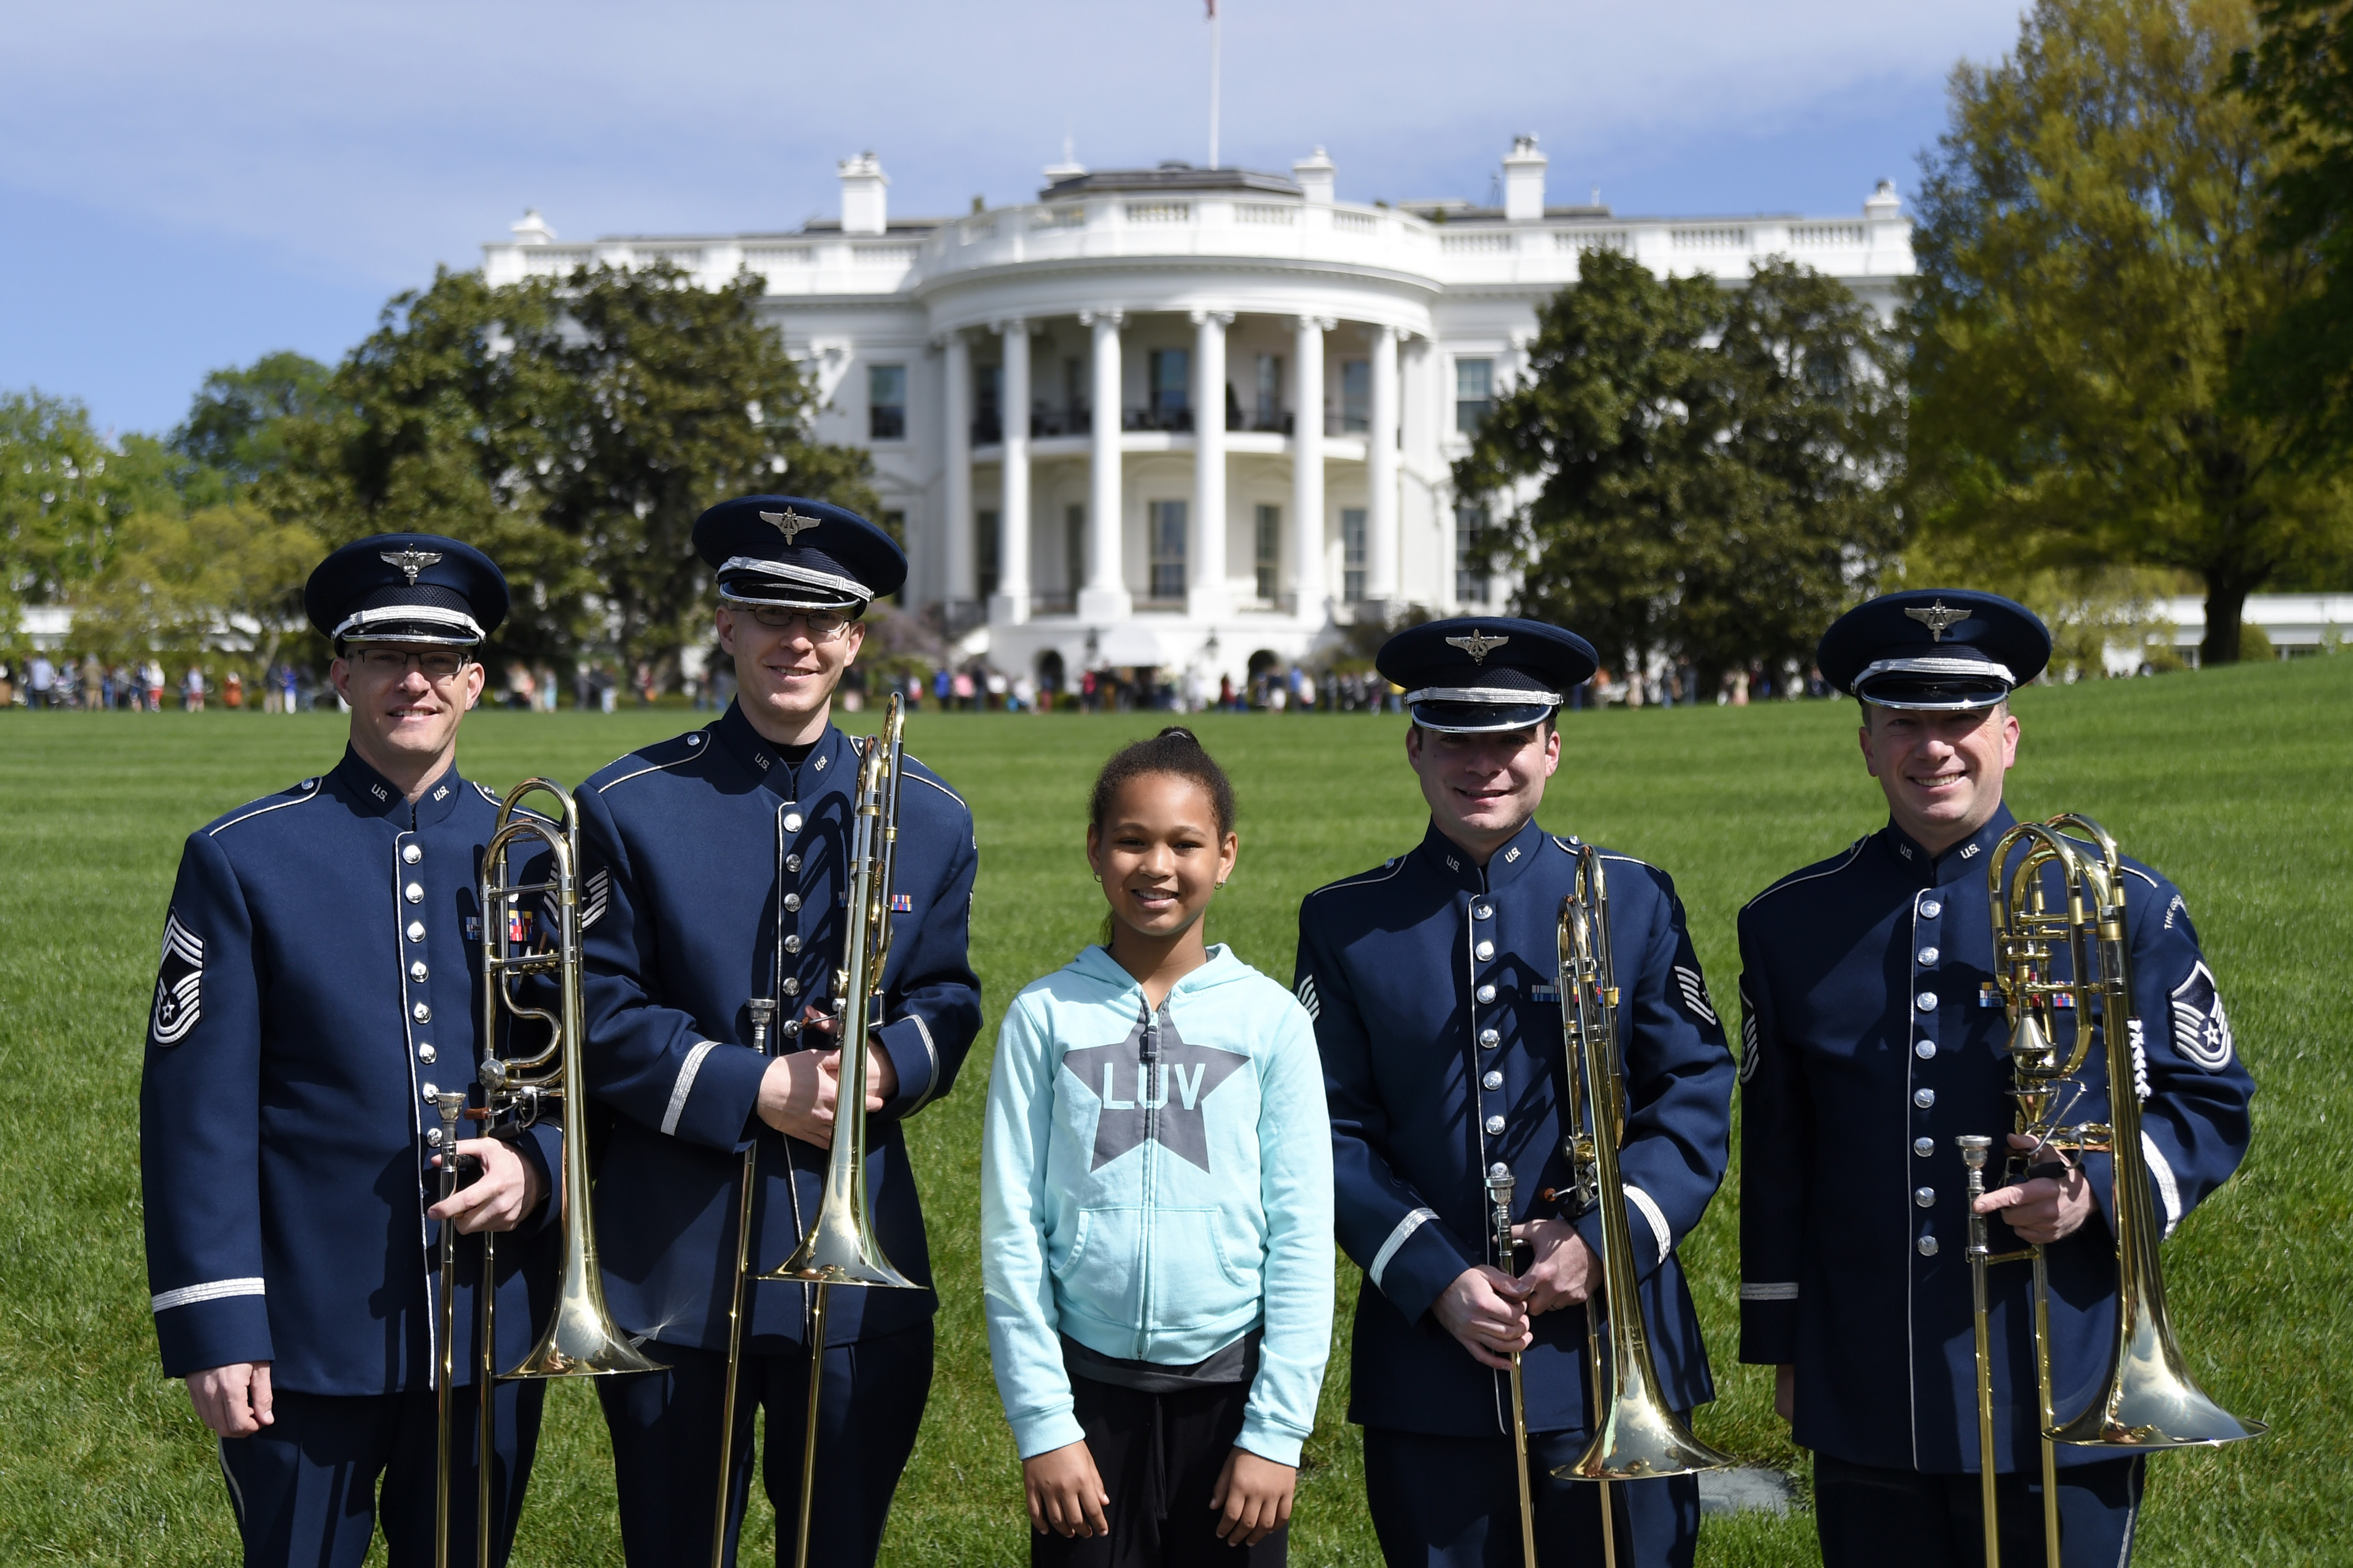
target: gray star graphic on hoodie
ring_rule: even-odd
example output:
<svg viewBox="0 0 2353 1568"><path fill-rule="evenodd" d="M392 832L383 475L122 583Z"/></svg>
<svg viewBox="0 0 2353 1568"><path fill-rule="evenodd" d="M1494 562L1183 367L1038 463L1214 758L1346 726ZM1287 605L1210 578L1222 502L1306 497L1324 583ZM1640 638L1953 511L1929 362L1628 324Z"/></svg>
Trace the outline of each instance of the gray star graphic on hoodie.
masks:
<svg viewBox="0 0 2353 1568"><path fill-rule="evenodd" d="M1156 1017L1141 1017L1125 1039L1115 1045L1077 1048L1065 1053L1061 1063L1101 1103L1090 1170L1096 1169L1154 1139L1206 1173L1210 1169L1202 1102L1248 1060L1243 1053L1190 1044L1179 1036L1164 1005Z"/></svg>

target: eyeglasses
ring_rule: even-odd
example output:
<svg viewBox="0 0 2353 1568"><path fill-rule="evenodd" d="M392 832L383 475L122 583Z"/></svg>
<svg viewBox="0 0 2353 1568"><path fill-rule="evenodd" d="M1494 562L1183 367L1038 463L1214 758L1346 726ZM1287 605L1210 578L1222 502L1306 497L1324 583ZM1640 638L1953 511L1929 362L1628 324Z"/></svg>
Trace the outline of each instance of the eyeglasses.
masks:
<svg viewBox="0 0 2353 1568"><path fill-rule="evenodd" d="M798 610L771 605L753 605L744 607L754 620L763 627L775 630L789 630L797 626L803 627L812 641L820 642L829 641L843 635L853 617L841 612L828 610Z"/></svg>
<svg viewBox="0 0 2353 1568"><path fill-rule="evenodd" d="M369 674L389 679L396 679L405 675L412 663L430 681L438 685L454 679L470 661L460 652L436 650L421 652L382 647L358 649L352 660Z"/></svg>

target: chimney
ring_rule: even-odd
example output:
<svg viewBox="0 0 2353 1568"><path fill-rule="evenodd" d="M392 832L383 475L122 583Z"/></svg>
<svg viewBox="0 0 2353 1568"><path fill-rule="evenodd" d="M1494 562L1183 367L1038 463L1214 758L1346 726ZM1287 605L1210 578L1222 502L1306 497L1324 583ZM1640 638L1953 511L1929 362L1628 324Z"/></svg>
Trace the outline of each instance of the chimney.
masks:
<svg viewBox="0 0 2353 1568"><path fill-rule="evenodd" d="M557 237L537 209L527 209L522 220L511 226L515 244L522 246L535 246L552 243Z"/></svg>
<svg viewBox="0 0 2353 1568"><path fill-rule="evenodd" d="M1897 218L1900 209L1900 202L1892 181L1882 180L1878 183L1874 195L1863 204L1863 213L1867 220L1875 223L1892 222Z"/></svg>
<svg viewBox="0 0 2353 1568"><path fill-rule="evenodd" d="M887 179L873 152L869 151L840 162L838 166L842 192L841 225L845 235L880 235L887 229Z"/></svg>
<svg viewBox="0 0 2353 1568"><path fill-rule="evenodd" d="M1546 171L1549 161L1537 149L1537 138L1532 133L1515 137L1512 152L1503 162L1505 196L1504 214L1507 221L1537 221L1544 216Z"/></svg>
<svg viewBox="0 0 2353 1568"><path fill-rule="evenodd" d="M1315 205L1331 205L1335 199L1336 167L1323 147L1317 146L1309 158L1293 163L1293 176L1302 187L1306 203Z"/></svg>

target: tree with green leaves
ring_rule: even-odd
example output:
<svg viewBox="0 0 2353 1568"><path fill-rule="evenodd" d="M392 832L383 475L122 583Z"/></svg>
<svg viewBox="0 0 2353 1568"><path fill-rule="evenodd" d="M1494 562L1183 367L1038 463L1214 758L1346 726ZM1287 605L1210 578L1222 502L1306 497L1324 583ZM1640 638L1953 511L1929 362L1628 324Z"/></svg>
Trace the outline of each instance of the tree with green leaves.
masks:
<svg viewBox="0 0 2353 1568"><path fill-rule="evenodd" d="M1929 161L1915 235L1911 476L1923 528L1980 542L2032 569L2135 563L2196 574L2207 588L2206 662L2236 660L2244 596L2279 576L2344 550L2353 518L2343 481L2302 459L2312 410L2253 411L2231 395L2247 350L2317 287L2318 268L2309 247L2281 253L2260 243L2266 187L2277 165L2245 99L2218 92L2234 53L2254 40L2249 0L2042 0L2027 14L2015 52L1992 66L1961 65L1952 77L1950 125Z"/></svg>
<svg viewBox="0 0 2353 1568"><path fill-rule="evenodd" d="M192 482L185 460L151 438L132 436L114 450L91 426L87 410L79 403L35 392L0 394L0 636L12 635L19 605L65 602L104 570L116 550L124 520L142 510L176 506L180 489Z"/></svg>
<svg viewBox="0 0 2353 1568"><path fill-rule="evenodd" d="M1895 347L1875 313L1835 280L1780 260L1758 266L1746 288L1727 291L1707 278L1659 279L1633 259L1599 250L1582 258L1579 282L1543 306L1527 372L1489 413L1451 476L1458 497L1499 499L1495 563L1518 574L1517 609L1578 628L1612 661L1668 654L1692 658L1705 687L1728 669L1805 660L1822 627L1900 546L1903 519L1891 489L1900 468L1904 424Z"/></svg>
<svg viewBox="0 0 2353 1568"><path fill-rule="evenodd" d="M187 652L249 640L254 658L263 670L273 665L286 639L307 635L301 591L325 551L318 536L301 522L276 520L246 504L226 503L188 510L155 508L133 513L121 527L117 548L102 571L76 593L76 643L111 657L139 658L156 648Z"/></svg>
<svg viewBox="0 0 2353 1568"><path fill-rule="evenodd" d="M437 531L477 544L499 561L519 590L500 647L531 659L568 658L584 646L608 646L626 662L662 662L702 629L693 624L709 589L709 574L689 544L693 518L715 500L753 490L785 489L870 511L875 505L867 455L809 439L815 391L756 309L764 284L751 276L714 290L700 289L674 267L598 268L493 289L477 274L439 271L430 288L396 296L375 332L339 365L322 407L285 422L287 463L263 482L259 499L275 517L310 521L330 544L390 529Z"/></svg>
<svg viewBox="0 0 2353 1568"><path fill-rule="evenodd" d="M2275 419L2307 408L2316 415L2303 426L2316 458L2341 460L2353 451L2353 5L2345 0L2269 0L2260 7L2261 42L2234 55L2230 82L2246 99L2272 147L2265 243L2283 255L2316 254L2324 275L2320 288L2290 302L2276 320L2250 343L2239 368L2239 390L2246 405Z"/></svg>
<svg viewBox="0 0 2353 1568"><path fill-rule="evenodd" d="M194 398L187 420L171 435L170 445L191 461L221 475L230 485L249 486L282 465L286 454L284 430L286 420L320 415L331 396L329 367L290 350L266 354L248 367L217 370L208 375Z"/></svg>

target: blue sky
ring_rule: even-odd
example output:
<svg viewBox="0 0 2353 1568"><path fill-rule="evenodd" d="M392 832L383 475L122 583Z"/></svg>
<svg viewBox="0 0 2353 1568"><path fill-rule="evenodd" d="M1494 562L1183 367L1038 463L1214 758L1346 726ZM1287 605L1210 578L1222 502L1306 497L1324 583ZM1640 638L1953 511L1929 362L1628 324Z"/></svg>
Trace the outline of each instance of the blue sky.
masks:
<svg viewBox="0 0 2353 1568"><path fill-rule="evenodd" d="M693 0L664 5L497 0L368 6L343 0L245 0L226 8L85 0L72 6L15 6L0 48L0 384L81 398L103 428L162 430L178 420L206 372L287 346L330 361L370 330L388 297L446 265L469 268L529 205L567 238L619 233L782 230L837 208L836 159L871 147L890 171L894 214L944 213L1030 197L1069 134L1081 162L1099 168L1206 156L1208 40L1201 0L860 0L857 5ZM1337 162L1342 199L1482 198L1513 133L1540 134L1556 202L1601 196L1627 215L1853 212L1880 177L1915 184L1917 155L1944 126L1944 80L1957 60L1998 58L2017 37L2017 0L1654 0L1653 4L1225 0L1223 162L1281 170L1318 143Z"/></svg>

